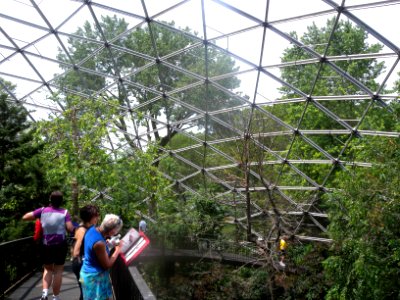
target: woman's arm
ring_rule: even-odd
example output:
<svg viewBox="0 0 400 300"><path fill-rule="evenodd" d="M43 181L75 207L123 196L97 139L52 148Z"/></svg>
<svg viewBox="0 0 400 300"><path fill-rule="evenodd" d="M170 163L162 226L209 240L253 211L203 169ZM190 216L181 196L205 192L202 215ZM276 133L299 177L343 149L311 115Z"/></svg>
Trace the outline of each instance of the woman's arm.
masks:
<svg viewBox="0 0 400 300"><path fill-rule="evenodd" d="M75 227L74 226L72 222L70 221L68 221L64 224L66 225L66 229L71 233L73 232Z"/></svg>
<svg viewBox="0 0 400 300"><path fill-rule="evenodd" d="M84 227L80 227L76 229L74 237L75 241L74 247L72 255L74 256L72 257L76 257L80 256L80 250L82 243L86 230Z"/></svg>
<svg viewBox="0 0 400 300"><path fill-rule="evenodd" d="M120 245L114 247L115 250L113 254L109 257L106 250L106 246L104 242L96 242L93 247L95 253L98 260L100 264L104 269L108 269L111 268L114 263L118 257L118 256L121 251L122 241L121 241Z"/></svg>
<svg viewBox="0 0 400 300"><path fill-rule="evenodd" d="M35 220L35 218L33 212L34 211L32 211L27 213L21 218L24 220Z"/></svg>

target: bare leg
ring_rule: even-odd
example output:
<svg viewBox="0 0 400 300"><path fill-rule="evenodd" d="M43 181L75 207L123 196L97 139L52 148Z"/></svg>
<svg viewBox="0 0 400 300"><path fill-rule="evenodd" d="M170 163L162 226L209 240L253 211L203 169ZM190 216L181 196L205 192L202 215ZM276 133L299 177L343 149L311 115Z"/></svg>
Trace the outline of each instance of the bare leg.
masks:
<svg viewBox="0 0 400 300"><path fill-rule="evenodd" d="M50 285L51 286L53 274L54 268L53 264L49 264L51 265L44 265L44 270L42 283L43 287L43 289L49 289Z"/></svg>
<svg viewBox="0 0 400 300"><path fill-rule="evenodd" d="M61 287L62 281L62 276L64 268L64 265L54 265L54 270L53 289L53 294L55 295L59 295Z"/></svg>

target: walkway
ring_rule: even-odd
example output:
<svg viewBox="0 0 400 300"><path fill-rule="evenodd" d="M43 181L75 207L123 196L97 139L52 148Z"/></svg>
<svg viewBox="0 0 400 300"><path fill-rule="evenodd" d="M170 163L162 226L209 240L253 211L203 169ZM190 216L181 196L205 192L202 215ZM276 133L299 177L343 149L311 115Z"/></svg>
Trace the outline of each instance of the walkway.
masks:
<svg viewBox="0 0 400 300"><path fill-rule="evenodd" d="M13 292L9 295L4 298L7 300L39 300L42 290L42 271L37 271L34 275L24 282ZM72 271L72 266L70 261L66 262L66 263L63 275L63 280L62 287L60 295L63 300L79 300L79 288L77 283L76 278ZM49 290L49 296L50 294L49 300L53 299L52 298L52 290Z"/></svg>
<svg viewBox="0 0 400 300"><path fill-rule="evenodd" d="M214 260L235 265L247 265L255 267L263 266L264 262L258 260L260 256L256 251L256 247L248 245L237 245L233 243L223 243L211 240L202 240L203 243L194 243L191 249L162 249L150 247L143 252L136 260L137 262L144 261L154 261L158 259L163 259L175 261ZM120 267L116 272L120 275L114 278L119 289L118 291L123 295L121 299L127 299L125 295L129 294L132 299L155 299L151 292L134 266L130 266L128 270L123 262L122 263L126 270L125 274ZM25 280L17 289L4 298L8 300L39 300L42 289L42 285L41 281L42 275L42 271L37 271L34 275ZM75 300L79 299L79 288L75 276L72 271L71 261L67 261L65 267L63 277L63 282L61 292L61 298L64 300ZM135 280L135 284L136 289L131 289L130 280L126 281L129 274ZM133 294L137 289L139 298L135 298ZM49 300L53 298L51 289ZM120 288L122 283L127 289ZM153 297L143 296L149 294ZM140 280L135 279L137 276Z"/></svg>

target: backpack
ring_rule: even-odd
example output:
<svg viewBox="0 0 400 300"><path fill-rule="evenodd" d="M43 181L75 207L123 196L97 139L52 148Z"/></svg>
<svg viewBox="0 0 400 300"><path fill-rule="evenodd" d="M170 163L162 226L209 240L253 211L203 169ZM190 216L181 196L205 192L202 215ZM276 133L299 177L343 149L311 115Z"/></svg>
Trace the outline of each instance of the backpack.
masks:
<svg viewBox="0 0 400 300"><path fill-rule="evenodd" d="M42 225L40 219L41 218L37 218L35 222L35 226L33 238L35 242L40 242L43 236L43 230Z"/></svg>
<svg viewBox="0 0 400 300"><path fill-rule="evenodd" d="M87 232L87 229L86 229L83 237L82 240L79 253L79 255L80 256L73 258L77 260L79 264L82 264L82 259L84 255L84 242L85 236ZM84 226L80 225L77 229L80 227L83 227L84 229ZM74 243L73 248L75 245L76 241L74 241Z"/></svg>
<svg viewBox="0 0 400 300"><path fill-rule="evenodd" d="M37 218L35 222L35 225L33 238L35 242L40 242L43 237L43 228L41 222L41 218ZM42 212L44 208L45 207L42 207Z"/></svg>
<svg viewBox="0 0 400 300"><path fill-rule="evenodd" d="M84 234L84 235L82 239L80 250L80 254L79 254L81 258L84 256L84 242L86 234L88 230L87 227Z"/></svg>

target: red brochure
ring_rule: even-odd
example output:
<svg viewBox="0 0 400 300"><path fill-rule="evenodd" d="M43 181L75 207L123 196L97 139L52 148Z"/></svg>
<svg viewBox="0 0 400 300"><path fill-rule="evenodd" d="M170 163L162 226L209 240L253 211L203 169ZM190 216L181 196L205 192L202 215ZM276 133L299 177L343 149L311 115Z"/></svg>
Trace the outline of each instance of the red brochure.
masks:
<svg viewBox="0 0 400 300"><path fill-rule="evenodd" d="M120 255L124 260L127 266L128 265L149 245L150 241L148 238L143 232L139 232L132 227L125 235L121 240L123 241Z"/></svg>

